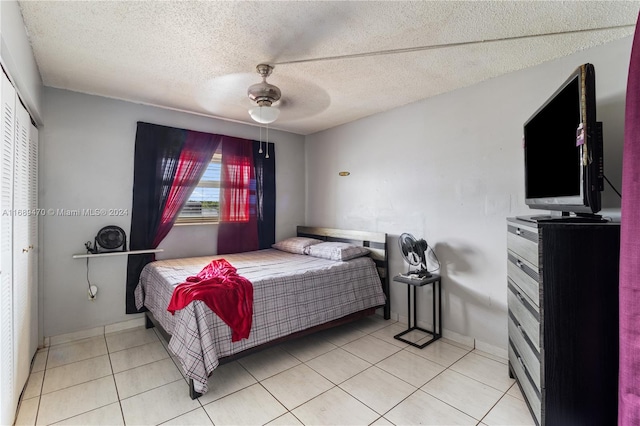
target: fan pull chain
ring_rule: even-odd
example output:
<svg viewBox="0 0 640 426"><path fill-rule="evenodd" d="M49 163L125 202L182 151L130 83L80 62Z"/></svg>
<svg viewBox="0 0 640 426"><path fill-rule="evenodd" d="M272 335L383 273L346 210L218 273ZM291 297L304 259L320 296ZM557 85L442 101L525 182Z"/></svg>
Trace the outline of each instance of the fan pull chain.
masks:
<svg viewBox="0 0 640 426"><path fill-rule="evenodd" d="M260 130L259 150L260 155L263 152L262 147L262 126L259 126ZM259 112L260 119L262 119L262 107L261 109L260 107Z"/></svg>
<svg viewBox="0 0 640 426"><path fill-rule="evenodd" d="M268 146L269 142L268 133L269 129L269 125L267 123L266 128L266 153L265 158L269 159L269 148Z"/></svg>

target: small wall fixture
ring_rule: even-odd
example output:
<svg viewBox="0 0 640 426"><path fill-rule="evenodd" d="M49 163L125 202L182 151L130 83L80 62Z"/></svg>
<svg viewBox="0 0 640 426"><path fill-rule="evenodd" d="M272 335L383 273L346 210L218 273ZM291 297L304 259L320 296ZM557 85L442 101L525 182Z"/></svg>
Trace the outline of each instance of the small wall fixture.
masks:
<svg viewBox="0 0 640 426"><path fill-rule="evenodd" d="M350 174L350 172L346 171L342 171L338 173L340 177L341 176L349 176Z"/></svg>

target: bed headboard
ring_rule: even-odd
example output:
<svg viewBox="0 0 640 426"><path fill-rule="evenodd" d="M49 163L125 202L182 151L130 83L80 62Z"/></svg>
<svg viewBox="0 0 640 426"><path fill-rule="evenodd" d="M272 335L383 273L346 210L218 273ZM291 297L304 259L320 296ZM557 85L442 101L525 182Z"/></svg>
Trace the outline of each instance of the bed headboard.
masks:
<svg viewBox="0 0 640 426"><path fill-rule="evenodd" d="M388 259L386 238L388 234L372 232L317 227L297 226L297 236L317 238L326 241L345 242L368 248L371 253L371 257L376 264L381 279L383 291L386 297L386 302L384 308L384 319L390 319L390 299L388 269Z"/></svg>

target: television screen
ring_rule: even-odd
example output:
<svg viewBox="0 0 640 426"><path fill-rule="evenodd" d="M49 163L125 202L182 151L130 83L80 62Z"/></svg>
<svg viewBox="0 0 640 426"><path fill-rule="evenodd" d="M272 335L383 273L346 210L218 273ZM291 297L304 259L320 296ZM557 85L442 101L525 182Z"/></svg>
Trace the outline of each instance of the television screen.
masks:
<svg viewBox="0 0 640 426"><path fill-rule="evenodd" d="M562 211L566 213L592 214L600 211L600 197L602 173L602 156L601 123L595 122L595 73L591 64L585 64L578 68L566 81L538 110L524 125L525 189L525 201L531 208Z"/></svg>

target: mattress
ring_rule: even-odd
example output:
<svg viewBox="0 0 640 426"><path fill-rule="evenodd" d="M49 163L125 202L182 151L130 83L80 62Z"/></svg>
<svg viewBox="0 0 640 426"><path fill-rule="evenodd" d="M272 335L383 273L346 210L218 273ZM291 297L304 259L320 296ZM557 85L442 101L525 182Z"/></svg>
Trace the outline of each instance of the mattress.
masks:
<svg viewBox="0 0 640 426"><path fill-rule="evenodd" d="M273 249L266 249L252 252L157 261L146 265L141 274L140 281L135 291L136 303L140 309L144 305L171 336L169 347L179 360L187 377L193 379L195 392L205 393L208 389L208 377L219 364L219 359L311 327L331 321L362 310L383 305L385 298L375 264L368 256L345 261L334 261L305 255L293 254ZM251 332L248 338L231 343L231 329L201 301L195 301L173 315L166 310L175 286L185 281L188 276L194 276L212 260L225 258L242 275L252 283L254 290L253 319Z"/></svg>

